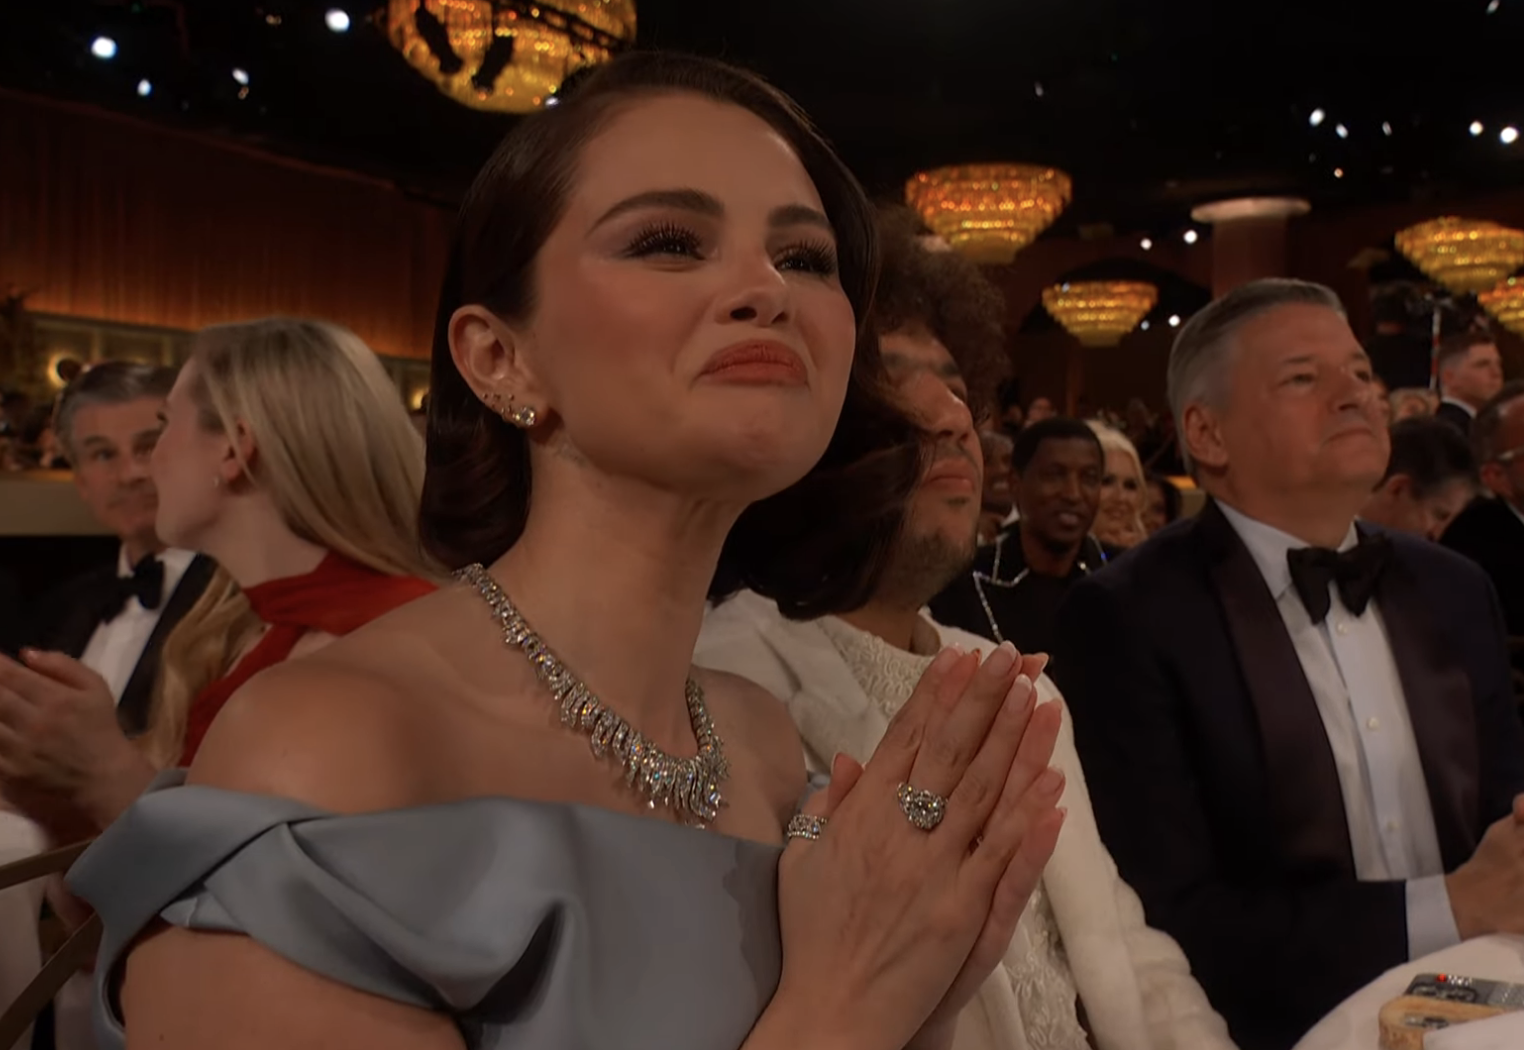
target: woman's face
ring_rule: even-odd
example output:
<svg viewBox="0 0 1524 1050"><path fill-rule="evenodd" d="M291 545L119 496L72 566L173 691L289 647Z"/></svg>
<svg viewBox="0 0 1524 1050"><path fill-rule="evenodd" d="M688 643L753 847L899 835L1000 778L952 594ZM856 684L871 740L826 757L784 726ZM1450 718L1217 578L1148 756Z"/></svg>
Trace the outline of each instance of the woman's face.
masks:
<svg viewBox="0 0 1524 1050"><path fill-rule="evenodd" d="M781 490L804 475L823 453L840 415L857 338L854 314L836 275L836 240L815 187L793 150L775 130L745 109L679 93L625 106L583 150L564 214L536 259L533 317L510 330L532 376L519 402L533 404L553 431L547 445L571 462L591 464L605 475L635 479L672 494L749 502Z"/></svg>
<svg viewBox="0 0 1524 1050"><path fill-rule="evenodd" d="M1105 457L1105 469L1102 480L1099 513L1099 518L1118 524L1126 524L1136 522L1142 510L1144 485L1131 458L1124 452L1108 448Z"/></svg>
<svg viewBox="0 0 1524 1050"><path fill-rule="evenodd" d="M205 534L218 519L225 503L229 478L225 477L231 446L225 435L207 430L201 425L200 411L191 394L197 365L192 360L183 367L162 411L163 427L150 460L150 470L159 497L155 529L161 541L171 546L200 550Z"/></svg>

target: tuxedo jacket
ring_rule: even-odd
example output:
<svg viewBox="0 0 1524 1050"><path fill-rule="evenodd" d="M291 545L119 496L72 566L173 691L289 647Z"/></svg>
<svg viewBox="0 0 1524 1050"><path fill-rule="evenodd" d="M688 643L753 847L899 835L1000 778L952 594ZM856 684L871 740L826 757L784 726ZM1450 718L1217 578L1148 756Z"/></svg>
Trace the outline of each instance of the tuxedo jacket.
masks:
<svg viewBox="0 0 1524 1050"><path fill-rule="evenodd" d="M1066 716L1051 763L1067 775L1061 802L1069 814L1043 880L1092 1039L1097 1050L1234 1050L1222 1019L1213 1011L1173 939L1146 925L1138 898L1121 879L1096 830L1086 788L1086 771L1080 767ZM785 620L773 602L748 590L722 603L707 614L693 660L697 665L736 674L759 685L786 703L814 766L825 769L837 751L866 762L887 730L890 718L883 699L870 697L819 623ZM998 969L962 1013L953 1050L1015 1050L1029 1045L1021 1033L1014 974L1025 965L1025 945L1013 942L1004 968ZM994 641L937 624L941 642L989 652ZM1036 682L1040 700L1060 699L1046 675Z"/></svg>
<svg viewBox="0 0 1524 1050"><path fill-rule="evenodd" d="M127 735L136 736L145 730L163 646L172 630L200 598L215 572L216 562L200 554L193 559L173 591L165 595L161 614L117 704L118 719ZM76 659L81 658L99 622L95 615L101 592L116 586L116 560L62 585L41 601L31 643L43 649L62 652Z"/></svg>
<svg viewBox="0 0 1524 1050"><path fill-rule="evenodd" d="M1408 956L1405 883L1358 881L1336 765L1314 698L1274 600L1254 560L1220 509L1211 502L1197 518L1175 524L1071 589L1059 615L1059 644L1050 667L1069 703L1101 833L1126 880L1140 893L1150 922L1177 938L1204 987L1244 1050L1285 1050L1340 1001ZM1446 872L1468 860L1489 824L1510 812L1513 796L1524 790L1524 732L1515 713L1499 610L1491 585L1476 566L1435 544L1392 534L1393 554L1375 592L1409 709Z"/></svg>
<svg viewBox="0 0 1524 1050"><path fill-rule="evenodd" d="M1500 598L1507 633L1511 638L1524 639L1524 523L1510 506L1499 498L1478 498L1450 523L1443 536L1443 544L1477 563L1490 578ZM1515 653L1515 665L1524 671L1524 653Z"/></svg>
<svg viewBox="0 0 1524 1050"><path fill-rule="evenodd" d="M1438 406L1435 412L1435 417L1446 422L1459 429L1461 433L1469 438L1472 430L1473 416L1457 405L1442 401Z"/></svg>

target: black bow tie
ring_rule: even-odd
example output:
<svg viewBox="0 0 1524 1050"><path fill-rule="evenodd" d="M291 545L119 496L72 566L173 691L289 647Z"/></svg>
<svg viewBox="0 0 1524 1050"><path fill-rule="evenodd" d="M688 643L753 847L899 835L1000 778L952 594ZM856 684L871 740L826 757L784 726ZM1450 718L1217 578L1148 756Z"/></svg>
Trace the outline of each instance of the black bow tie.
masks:
<svg viewBox="0 0 1524 1050"><path fill-rule="evenodd" d="M120 577L115 579L107 594L103 596L100 612L100 622L109 623L121 614L131 599L136 598L145 609L157 609L162 602L164 582L164 565L157 557L150 555L139 561L130 577Z"/></svg>
<svg viewBox="0 0 1524 1050"><path fill-rule="evenodd" d="M1381 535L1366 535L1352 548L1341 553L1325 548L1307 548L1288 550L1287 559L1293 584L1313 623L1323 623L1331 607L1329 584L1335 584L1343 605L1356 616L1363 614L1375 590L1379 578L1389 559L1391 547L1389 539Z"/></svg>

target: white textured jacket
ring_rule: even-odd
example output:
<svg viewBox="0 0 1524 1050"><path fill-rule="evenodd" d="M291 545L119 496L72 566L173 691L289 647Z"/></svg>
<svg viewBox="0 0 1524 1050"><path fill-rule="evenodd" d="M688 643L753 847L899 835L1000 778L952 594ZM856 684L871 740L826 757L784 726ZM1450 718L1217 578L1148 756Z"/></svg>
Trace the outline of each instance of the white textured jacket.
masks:
<svg viewBox="0 0 1524 1050"><path fill-rule="evenodd" d="M1096 1050L1234 1050L1225 1025L1191 974L1186 958L1172 938L1147 926L1140 900L1122 880L1098 832L1067 716L1052 761L1068 778L1060 804L1068 808L1066 823L1043 881ZM785 620L772 602L748 592L728 600L707 615L694 658L697 665L736 674L760 685L786 702L808 751L828 762L837 751L866 762L885 732L889 720L884 708L869 698L826 633L816 623ZM1008 958L1006 966L994 973L961 1018L955 1050L1027 1050L1011 974L1021 961ZM937 625L942 643L989 651L995 643L962 631ZM1038 682L1040 701L1059 696L1053 684L1045 675Z"/></svg>

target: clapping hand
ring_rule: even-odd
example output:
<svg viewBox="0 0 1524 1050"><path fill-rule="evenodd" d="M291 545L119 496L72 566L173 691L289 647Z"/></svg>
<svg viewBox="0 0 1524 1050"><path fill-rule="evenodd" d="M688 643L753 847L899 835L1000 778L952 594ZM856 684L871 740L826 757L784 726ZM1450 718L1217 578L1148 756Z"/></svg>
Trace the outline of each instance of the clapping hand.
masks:
<svg viewBox="0 0 1524 1050"><path fill-rule="evenodd" d="M1063 814L1055 809L1064 781L1047 770L1059 729L1059 705L1038 706L1030 671L1041 668L1004 644L985 661L950 650L938 656L864 768L840 763L830 789L812 799L805 812L828 821L817 840L792 842L780 863L779 897L785 968L776 997L753 1034L758 1046L795 1040L816 1046L893 1048L946 1043L961 1010L1003 954L1057 841ZM916 795L902 809L901 786L908 784L920 798L946 801L940 818L924 819L936 806L920 808L921 825L911 821Z"/></svg>
<svg viewBox="0 0 1524 1050"><path fill-rule="evenodd" d="M50 830L55 840L79 838L108 824L150 781L154 771L122 733L116 717L114 700L103 678L82 664L62 654L26 650L21 663L0 655L0 788L15 805Z"/></svg>

